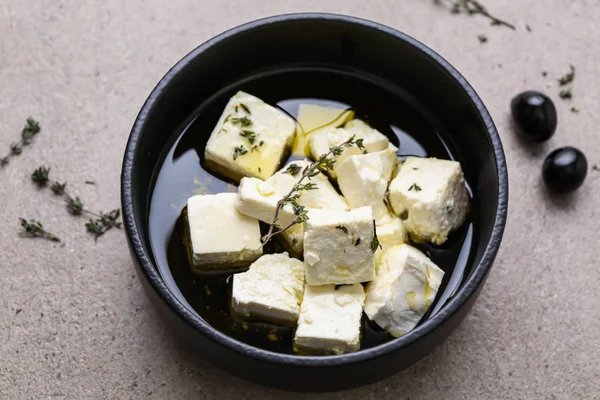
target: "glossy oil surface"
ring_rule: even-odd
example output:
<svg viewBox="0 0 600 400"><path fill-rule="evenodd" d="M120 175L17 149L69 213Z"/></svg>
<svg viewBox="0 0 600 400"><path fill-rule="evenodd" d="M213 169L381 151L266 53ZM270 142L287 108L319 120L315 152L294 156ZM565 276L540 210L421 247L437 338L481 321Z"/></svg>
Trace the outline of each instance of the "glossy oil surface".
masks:
<svg viewBox="0 0 600 400"><path fill-rule="evenodd" d="M209 172L203 165L204 146L228 99L238 90L243 90L261 98L269 104L275 105L295 117L301 103L311 103L355 109L356 117L363 119L388 137L399 148L398 157L410 155L455 159L452 144L440 125L405 94L378 81L356 76L352 73L319 69L291 69L256 74L240 82L236 82L200 104L198 108L172 137L171 147L165 150L164 161L157 171L150 205L149 226L153 256L166 283L179 299L217 329L234 338L252 345L277 352L293 354L292 343L293 329L240 321L231 317L229 310L231 276L207 278L195 276L189 268L184 240L184 220L181 214L189 197L195 194L237 192L235 184ZM435 302L423 319L430 318L452 297L466 274L476 227L468 218L464 225L442 246L423 244L417 245L446 273ZM363 335L361 348L368 348L394 339L363 316ZM274 243L267 252L279 251ZM471 208L477 207L476 199L472 199Z"/></svg>

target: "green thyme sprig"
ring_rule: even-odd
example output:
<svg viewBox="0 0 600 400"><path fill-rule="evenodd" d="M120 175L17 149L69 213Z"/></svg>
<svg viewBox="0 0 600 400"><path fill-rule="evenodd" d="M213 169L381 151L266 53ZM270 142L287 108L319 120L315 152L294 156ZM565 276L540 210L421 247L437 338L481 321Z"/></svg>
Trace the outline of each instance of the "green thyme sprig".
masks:
<svg viewBox="0 0 600 400"><path fill-rule="evenodd" d="M69 213L73 215L78 216L85 214L91 217L85 225L87 231L94 234L96 240L110 229L115 228L121 229L122 224L119 220L120 216L120 210L116 209L106 213L101 211L99 214L86 209L82 201L79 197L70 195L66 190L67 182L61 183L55 180L50 187L51 191L57 196L63 197L65 201L66 207ZM50 168L40 166L32 173L31 178L34 183L39 187L45 187L50 181L49 176Z"/></svg>
<svg viewBox="0 0 600 400"><path fill-rule="evenodd" d="M37 238L41 238L57 242L61 242L59 238L53 234L45 230L40 222L32 219L28 220L24 218L19 218L22 229L23 228L21 232L19 232L19 236L24 237Z"/></svg>
<svg viewBox="0 0 600 400"><path fill-rule="evenodd" d="M305 206L299 204L300 192L306 190L315 190L319 188L314 182L302 183L306 179L310 179L316 176L321 172L333 170L336 160L334 157L341 155L347 147L357 146L360 150L364 149L363 139L355 139L354 134L351 138L337 146L331 147L328 152L318 157L317 160L304 169L300 178L287 194L280 199L277 203L275 213L267 234L261 238L263 246L271 240L276 235L286 231L294 225L305 222L309 219ZM291 205L295 216L294 220L287 226L276 231L275 229L278 225L280 210L287 204Z"/></svg>
<svg viewBox="0 0 600 400"><path fill-rule="evenodd" d="M10 144L10 152L5 156L0 158L0 167L4 167L8 164L11 157L19 155L23 152L23 147L29 145L33 140L34 136L40 132L41 128L39 122L35 121L32 117L27 117L26 123L21 132L21 138L18 142L14 142Z"/></svg>
<svg viewBox="0 0 600 400"><path fill-rule="evenodd" d="M451 6L450 11L454 14L459 14L464 13L470 15L480 15L490 20L491 25L498 26L504 26L516 31L515 25L492 15L484 5L480 1L472 0L453 0ZM443 0L435 0L436 4L441 4Z"/></svg>

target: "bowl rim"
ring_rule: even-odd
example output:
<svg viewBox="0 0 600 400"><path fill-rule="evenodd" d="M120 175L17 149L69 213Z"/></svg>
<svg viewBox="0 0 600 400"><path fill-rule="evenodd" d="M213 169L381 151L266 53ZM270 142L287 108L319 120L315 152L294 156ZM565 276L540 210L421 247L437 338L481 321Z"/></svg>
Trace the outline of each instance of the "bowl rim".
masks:
<svg viewBox="0 0 600 400"><path fill-rule="evenodd" d="M159 82L148 97L137 116L129 137L124 155L121 178L121 198L125 230L132 250L143 273L154 290L170 309L189 326L217 344L239 354L273 364L301 367L326 367L346 365L372 359L394 352L419 340L438 328L464 305L475 293L489 272L499 248L507 217L508 189L508 176L502 144L490 114L473 88L459 72L446 60L427 46L406 34L381 24L353 16L327 13L295 13L266 17L230 29L212 38L195 48L174 65ZM268 25L284 23L292 21L328 21L356 25L392 36L405 42L431 59L446 71L449 77L458 83L475 107L491 142L498 176L498 204L491 235L481 260L474 268L473 272L454 297L443 306L438 313L406 335L374 347L347 354L324 356L301 356L274 352L249 345L218 331L180 302L163 281L138 230L135 214L146 210L134 210L133 202L132 175L140 137L145 128L148 117L153 111L156 104L172 80L197 57L216 44L233 36Z"/></svg>

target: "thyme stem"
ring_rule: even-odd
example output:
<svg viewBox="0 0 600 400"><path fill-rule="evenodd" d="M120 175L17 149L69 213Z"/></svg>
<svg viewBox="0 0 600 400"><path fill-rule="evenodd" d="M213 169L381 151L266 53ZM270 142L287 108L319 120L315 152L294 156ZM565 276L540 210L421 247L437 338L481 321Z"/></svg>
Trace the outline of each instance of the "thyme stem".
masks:
<svg viewBox="0 0 600 400"><path fill-rule="evenodd" d="M268 232L262 239L263 246L271 240L276 235L285 232L293 226L308 220L305 208L297 203L299 196L297 193L303 190L310 190L319 188L313 183L301 184L306 178L310 179L323 171L332 170L336 160L329 157L333 156L338 156L343 152L346 147L350 147L355 145L360 149L364 148L362 139L355 140L354 134L351 138L337 146L331 147L328 152L318 157L316 161L303 170L301 177L285 196L284 196L276 203L276 209L273 220L270 224ZM282 229L275 231L276 224L279 218L280 211L288 202L294 206L294 213L296 217L289 225Z"/></svg>
<svg viewBox="0 0 600 400"><path fill-rule="evenodd" d="M492 25L505 26L513 30L517 30L516 29L515 25L492 15L482 3L476 0L452 0L451 12L457 14L463 12L463 11L470 15L480 15L485 17L490 20ZM441 3L437 0L436 3Z"/></svg>

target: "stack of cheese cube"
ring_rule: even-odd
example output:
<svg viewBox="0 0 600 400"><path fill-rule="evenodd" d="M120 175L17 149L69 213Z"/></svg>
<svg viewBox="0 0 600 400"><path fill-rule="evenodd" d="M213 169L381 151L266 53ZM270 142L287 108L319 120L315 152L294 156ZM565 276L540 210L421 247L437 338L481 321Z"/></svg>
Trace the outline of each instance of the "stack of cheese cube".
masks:
<svg viewBox="0 0 600 400"><path fill-rule="evenodd" d="M382 134L360 120L351 120L342 127L331 125L313 132L305 138L310 158L315 159L353 136L363 141L364 149L349 147L338 157L328 177L321 173L309 179L317 189L299 192L298 203L306 207L309 220L278 235L288 252L262 255L260 221L267 224L273 223L278 201L298 182L310 160L292 161L277 171L292 146L296 132L295 121L284 113L248 93L238 92L228 103L206 146L205 159L213 170L239 182L238 192L194 196L188 200L187 230L192 267L196 273L235 273L233 280L231 305L232 313L247 320L295 327L294 348L301 354L338 354L356 351L360 348L362 310L370 319L394 336L400 336L413 329L434 300L445 273L417 249L407 244L409 240L443 243L449 234L463 223L469 205L460 164L456 162L432 159L409 158L399 167L396 155L397 148ZM294 208L288 204L280 210L277 225L284 228L295 220ZM341 194L333 186L330 179L337 181Z"/></svg>

